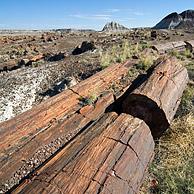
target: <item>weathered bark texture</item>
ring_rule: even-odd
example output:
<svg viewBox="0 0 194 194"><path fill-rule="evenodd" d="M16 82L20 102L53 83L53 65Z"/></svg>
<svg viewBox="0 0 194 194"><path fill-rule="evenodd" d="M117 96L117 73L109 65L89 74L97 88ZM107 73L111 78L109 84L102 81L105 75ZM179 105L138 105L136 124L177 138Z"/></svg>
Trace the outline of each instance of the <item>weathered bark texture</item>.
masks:
<svg viewBox="0 0 194 194"><path fill-rule="evenodd" d="M173 118L179 105L182 95L188 81L188 76L186 68L180 65L178 61L174 58L172 58L164 61L159 64L153 71L151 76L139 87L130 94L127 97L123 102L122 109L123 107L123 112L127 113L144 120L150 128L154 137L158 137L167 129Z"/></svg>
<svg viewBox="0 0 194 194"><path fill-rule="evenodd" d="M180 51L184 51L186 48L186 43L182 41L177 41L179 42L170 42L163 44L154 45L153 48L153 49L157 50L160 54L163 54L170 51L175 50Z"/></svg>
<svg viewBox="0 0 194 194"><path fill-rule="evenodd" d="M26 176L44 162L56 152L64 146L79 133L85 129L90 124L99 118L105 111L108 106L113 103L117 97L116 95L124 92L123 88L118 89L118 91L112 91L112 84L118 85L127 74L130 67L134 64L130 63L126 63L124 64L117 64L109 67L84 81L56 96L46 101L42 104L10 120L0 124L0 184L0 190L6 191L15 185L19 183L20 180ZM83 98L89 98L94 93L97 99L91 104L83 104Z"/></svg>
<svg viewBox="0 0 194 194"><path fill-rule="evenodd" d="M137 193L149 163L153 157L154 149L154 142L150 130L144 121L125 114L119 116L115 113L107 113L96 123L81 134L62 150L42 168L38 170L36 175L21 184L13 193L64 193L72 193L76 194L89 193L87 194L104 193L109 194L128 193L132 194Z"/></svg>

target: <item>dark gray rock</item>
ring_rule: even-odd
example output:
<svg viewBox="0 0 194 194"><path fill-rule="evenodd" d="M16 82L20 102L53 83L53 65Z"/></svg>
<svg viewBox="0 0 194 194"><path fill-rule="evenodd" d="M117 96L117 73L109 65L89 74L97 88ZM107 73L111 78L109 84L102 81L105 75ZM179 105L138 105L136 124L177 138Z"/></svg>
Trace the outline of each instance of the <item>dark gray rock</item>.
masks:
<svg viewBox="0 0 194 194"><path fill-rule="evenodd" d="M84 41L83 43L82 41L82 44L78 46L73 50L72 54L74 55L78 55L88 51L94 51L96 48L94 44L95 43L91 41L91 42Z"/></svg>

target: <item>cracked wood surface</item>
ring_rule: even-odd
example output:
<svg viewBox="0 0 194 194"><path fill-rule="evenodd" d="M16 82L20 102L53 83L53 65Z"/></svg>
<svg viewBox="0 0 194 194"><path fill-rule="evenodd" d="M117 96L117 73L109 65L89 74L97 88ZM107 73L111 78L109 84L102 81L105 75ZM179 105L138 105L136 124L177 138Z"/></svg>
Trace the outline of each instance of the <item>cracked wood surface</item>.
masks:
<svg viewBox="0 0 194 194"><path fill-rule="evenodd" d="M71 142L68 146L63 149L48 163L37 171L36 175L25 181L15 190L11 193L72 193L76 194L87 193L107 193L137 193L142 181L146 169L150 161L153 157L154 149L154 142L150 131L147 125L141 120L125 114L119 116L115 113L106 113L100 120L90 127Z"/></svg>
<svg viewBox="0 0 194 194"><path fill-rule="evenodd" d="M188 81L188 74L186 68L181 65L175 58L169 58L158 64L153 71L150 77L140 86L131 93L126 98L123 102L123 112L128 113L143 120L147 123L151 130L153 135L156 137L160 136L167 128L171 122L173 118L180 103L182 95Z"/></svg>
<svg viewBox="0 0 194 194"><path fill-rule="evenodd" d="M10 120L0 124L0 144L1 148L0 155L0 189L3 191L7 191L15 185L19 183L19 181L30 173L44 162L55 153L59 149L64 146L79 133L83 130L90 124L99 118L105 111L108 106L114 102L117 97L111 89L112 83L117 84L127 74L129 69L134 63L129 62L124 64L119 64L113 65L91 77L75 86L52 98L40 105ZM80 97L90 97L94 92L97 97L97 101L91 105L81 105L80 101ZM123 88L120 88L120 93L124 92Z"/></svg>

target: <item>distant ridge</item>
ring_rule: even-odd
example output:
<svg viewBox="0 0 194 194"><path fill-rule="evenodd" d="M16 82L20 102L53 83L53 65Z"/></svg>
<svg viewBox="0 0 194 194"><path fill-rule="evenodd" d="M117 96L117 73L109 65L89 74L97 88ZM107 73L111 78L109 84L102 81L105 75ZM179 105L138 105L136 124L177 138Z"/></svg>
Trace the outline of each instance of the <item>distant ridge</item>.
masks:
<svg viewBox="0 0 194 194"><path fill-rule="evenodd" d="M110 32L113 31L120 31L129 30L129 29L122 25L116 22L112 22L114 21L107 23L104 27L102 31Z"/></svg>
<svg viewBox="0 0 194 194"><path fill-rule="evenodd" d="M176 12L174 12L170 14L163 19L157 24L152 28L157 29L189 29L194 28L194 10L187 10L179 14Z"/></svg>

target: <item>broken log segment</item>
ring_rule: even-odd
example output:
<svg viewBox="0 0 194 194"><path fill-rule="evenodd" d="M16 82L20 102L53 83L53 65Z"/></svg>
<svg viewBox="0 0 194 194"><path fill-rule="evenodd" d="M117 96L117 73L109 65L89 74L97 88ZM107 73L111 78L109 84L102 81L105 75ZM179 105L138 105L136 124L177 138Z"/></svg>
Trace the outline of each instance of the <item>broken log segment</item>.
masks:
<svg viewBox="0 0 194 194"><path fill-rule="evenodd" d="M178 41L176 42L169 42L164 44L160 44L152 46L152 48L159 52L161 54L163 54L173 50L182 51L184 51L186 48L186 43L183 41Z"/></svg>
<svg viewBox="0 0 194 194"><path fill-rule="evenodd" d="M134 63L118 64L111 66L73 87L50 99L30 110L10 120L0 124L0 144L1 148L0 155L0 189L5 192L18 183L22 179L43 163L64 146L89 125L100 117L102 116L108 106L114 102L114 98L118 98L111 88L114 83L118 84L127 74L130 68ZM80 98L86 98L93 94L92 92L95 92L96 98L92 104L83 105ZM122 87L121 88L121 93L124 92Z"/></svg>
<svg viewBox="0 0 194 194"><path fill-rule="evenodd" d="M151 75L145 82L131 93L126 98L123 102L122 108L123 112L127 113L144 120L150 128L154 137L158 137L167 129L173 118L179 105L182 95L188 81L188 74L186 68L181 65L175 58L167 59L156 66Z"/></svg>
<svg viewBox="0 0 194 194"><path fill-rule="evenodd" d="M23 182L13 193L73 193L77 194L88 193L108 193L137 193L142 182L145 171L153 157L154 149L154 141L148 126L141 120L125 114L119 116L115 113L105 113L103 117L94 125L90 127L83 133L78 136L60 152L41 169L41 167L34 176Z"/></svg>

